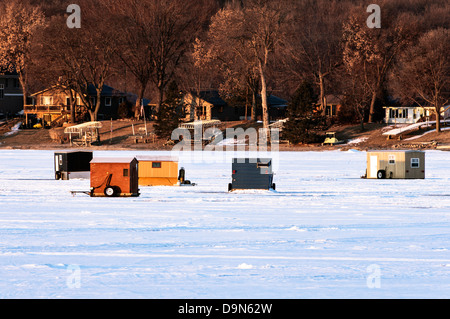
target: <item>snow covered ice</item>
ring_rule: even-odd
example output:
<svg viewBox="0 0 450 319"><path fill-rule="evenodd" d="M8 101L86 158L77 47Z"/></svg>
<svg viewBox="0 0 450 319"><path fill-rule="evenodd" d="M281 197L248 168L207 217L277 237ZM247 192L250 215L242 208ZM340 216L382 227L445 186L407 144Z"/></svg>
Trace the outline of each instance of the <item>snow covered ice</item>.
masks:
<svg viewBox="0 0 450 319"><path fill-rule="evenodd" d="M426 151L426 180L376 180L360 179L366 168L366 153L357 151L303 152L279 152L274 176L277 191L240 191L228 193L227 186L231 179L231 161L189 161L180 154L180 165L186 169L186 178L198 185L187 187L140 187L141 195L136 198L94 198L84 195L71 196L71 190L89 190L89 180L77 179L66 181L54 180L53 151L0 150L0 298L334 298L450 298L450 153ZM167 155L167 152L119 151L95 151L93 156Z"/></svg>

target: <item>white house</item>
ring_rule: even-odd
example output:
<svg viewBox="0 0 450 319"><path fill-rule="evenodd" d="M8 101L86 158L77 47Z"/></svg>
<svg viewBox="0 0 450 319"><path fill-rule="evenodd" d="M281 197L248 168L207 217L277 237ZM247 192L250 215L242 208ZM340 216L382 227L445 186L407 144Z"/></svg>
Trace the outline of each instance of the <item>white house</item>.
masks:
<svg viewBox="0 0 450 319"><path fill-rule="evenodd" d="M423 117L431 117L434 113L434 107L405 106L396 107L392 106L384 106L385 112L385 123L390 124L412 124L416 123ZM441 116L444 120L450 118L450 105L449 105L442 108Z"/></svg>

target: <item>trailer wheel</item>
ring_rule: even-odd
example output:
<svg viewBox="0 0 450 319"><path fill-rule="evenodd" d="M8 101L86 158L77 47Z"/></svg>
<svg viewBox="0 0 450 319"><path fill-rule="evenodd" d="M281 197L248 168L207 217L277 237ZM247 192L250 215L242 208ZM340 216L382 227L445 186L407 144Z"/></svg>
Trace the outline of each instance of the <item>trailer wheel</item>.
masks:
<svg viewBox="0 0 450 319"><path fill-rule="evenodd" d="M275 190L276 190L276 186L274 182L272 185L272 189Z"/></svg>
<svg viewBox="0 0 450 319"><path fill-rule="evenodd" d="M116 196L116 191L115 187L111 186L109 186L105 188L104 191L105 196L110 197Z"/></svg>
<svg viewBox="0 0 450 319"><path fill-rule="evenodd" d="M61 171L60 173L59 171L55 173L55 178L56 180L60 180L61 178Z"/></svg>
<svg viewBox="0 0 450 319"><path fill-rule="evenodd" d="M380 179L384 179L386 178L386 174L385 170L379 170L377 173L377 178Z"/></svg>
<svg viewBox="0 0 450 319"><path fill-rule="evenodd" d="M229 183L228 186L228 191L231 192L232 190L232 183Z"/></svg>

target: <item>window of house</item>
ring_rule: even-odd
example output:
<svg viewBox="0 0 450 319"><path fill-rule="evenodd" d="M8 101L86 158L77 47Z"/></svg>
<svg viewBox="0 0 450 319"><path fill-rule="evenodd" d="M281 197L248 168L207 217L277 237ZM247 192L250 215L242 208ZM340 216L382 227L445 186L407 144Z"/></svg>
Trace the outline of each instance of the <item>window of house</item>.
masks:
<svg viewBox="0 0 450 319"><path fill-rule="evenodd" d="M66 99L66 104L67 106L71 106L70 97L67 96ZM72 102L75 102L75 105L80 105L80 98L78 97Z"/></svg>
<svg viewBox="0 0 450 319"><path fill-rule="evenodd" d="M129 175L129 170L127 169L123 169L123 175L124 177L128 177Z"/></svg>
<svg viewBox="0 0 450 319"><path fill-rule="evenodd" d="M391 113L390 117L393 118L398 118L399 116L399 110L397 109L391 109L391 111L390 109Z"/></svg>
<svg viewBox="0 0 450 319"><path fill-rule="evenodd" d="M392 165L395 164L395 155L389 155L388 158L388 163Z"/></svg>
<svg viewBox="0 0 450 319"><path fill-rule="evenodd" d="M403 109L401 110L399 110L399 118L404 118L405 116L404 117L405 113L405 110Z"/></svg>
<svg viewBox="0 0 450 319"><path fill-rule="evenodd" d="M41 105L52 105L53 101L53 97L51 96L41 96Z"/></svg>
<svg viewBox="0 0 450 319"><path fill-rule="evenodd" d="M418 158L411 158L411 168L419 168L420 166L420 159Z"/></svg>
<svg viewBox="0 0 450 319"><path fill-rule="evenodd" d="M152 162L152 168L161 168L161 162Z"/></svg>
<svg viewBox="0 0 450 319"><path fill-rule="evenodd" d="M112 102L112 98L110 97L105 97L105 106L111 106Z"/></svg>

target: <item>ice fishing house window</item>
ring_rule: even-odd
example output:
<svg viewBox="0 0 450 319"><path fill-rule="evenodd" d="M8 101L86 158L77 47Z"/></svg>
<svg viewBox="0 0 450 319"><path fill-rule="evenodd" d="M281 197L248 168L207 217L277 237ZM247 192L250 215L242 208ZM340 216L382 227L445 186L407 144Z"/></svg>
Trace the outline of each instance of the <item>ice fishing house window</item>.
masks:
<svg viewBox="0 0 450 319"><path fill-rule="evenodd" d="M161 168L161 162L152 162L152 168Z"/></svg>
<svg viewBox="0 0 450 319"><path fill-rule="evenodd" d="M262 162L258 162L257 164L257 168L268 168L270 166L270 162L265 162L267 163Z"/></svg>
<svg viewBox="0 0 450 319"><path fill-rule="evenodd" d="M389 155L388 159L388 163L394 165L395 163L395 155Z"/></svg>
<svg viewBox="0 0 450 319"><path fill-rule="evenodd" d="M129 170L127 169L123 169L123 175L124 177L128 177L129 175Z"/></svg>
<svg viewBox="0 0 450 319"><path fill-rule="evenodd" d="M420 166L420 159L418 158L411 158L411 168L419 168Z"/></svg>

